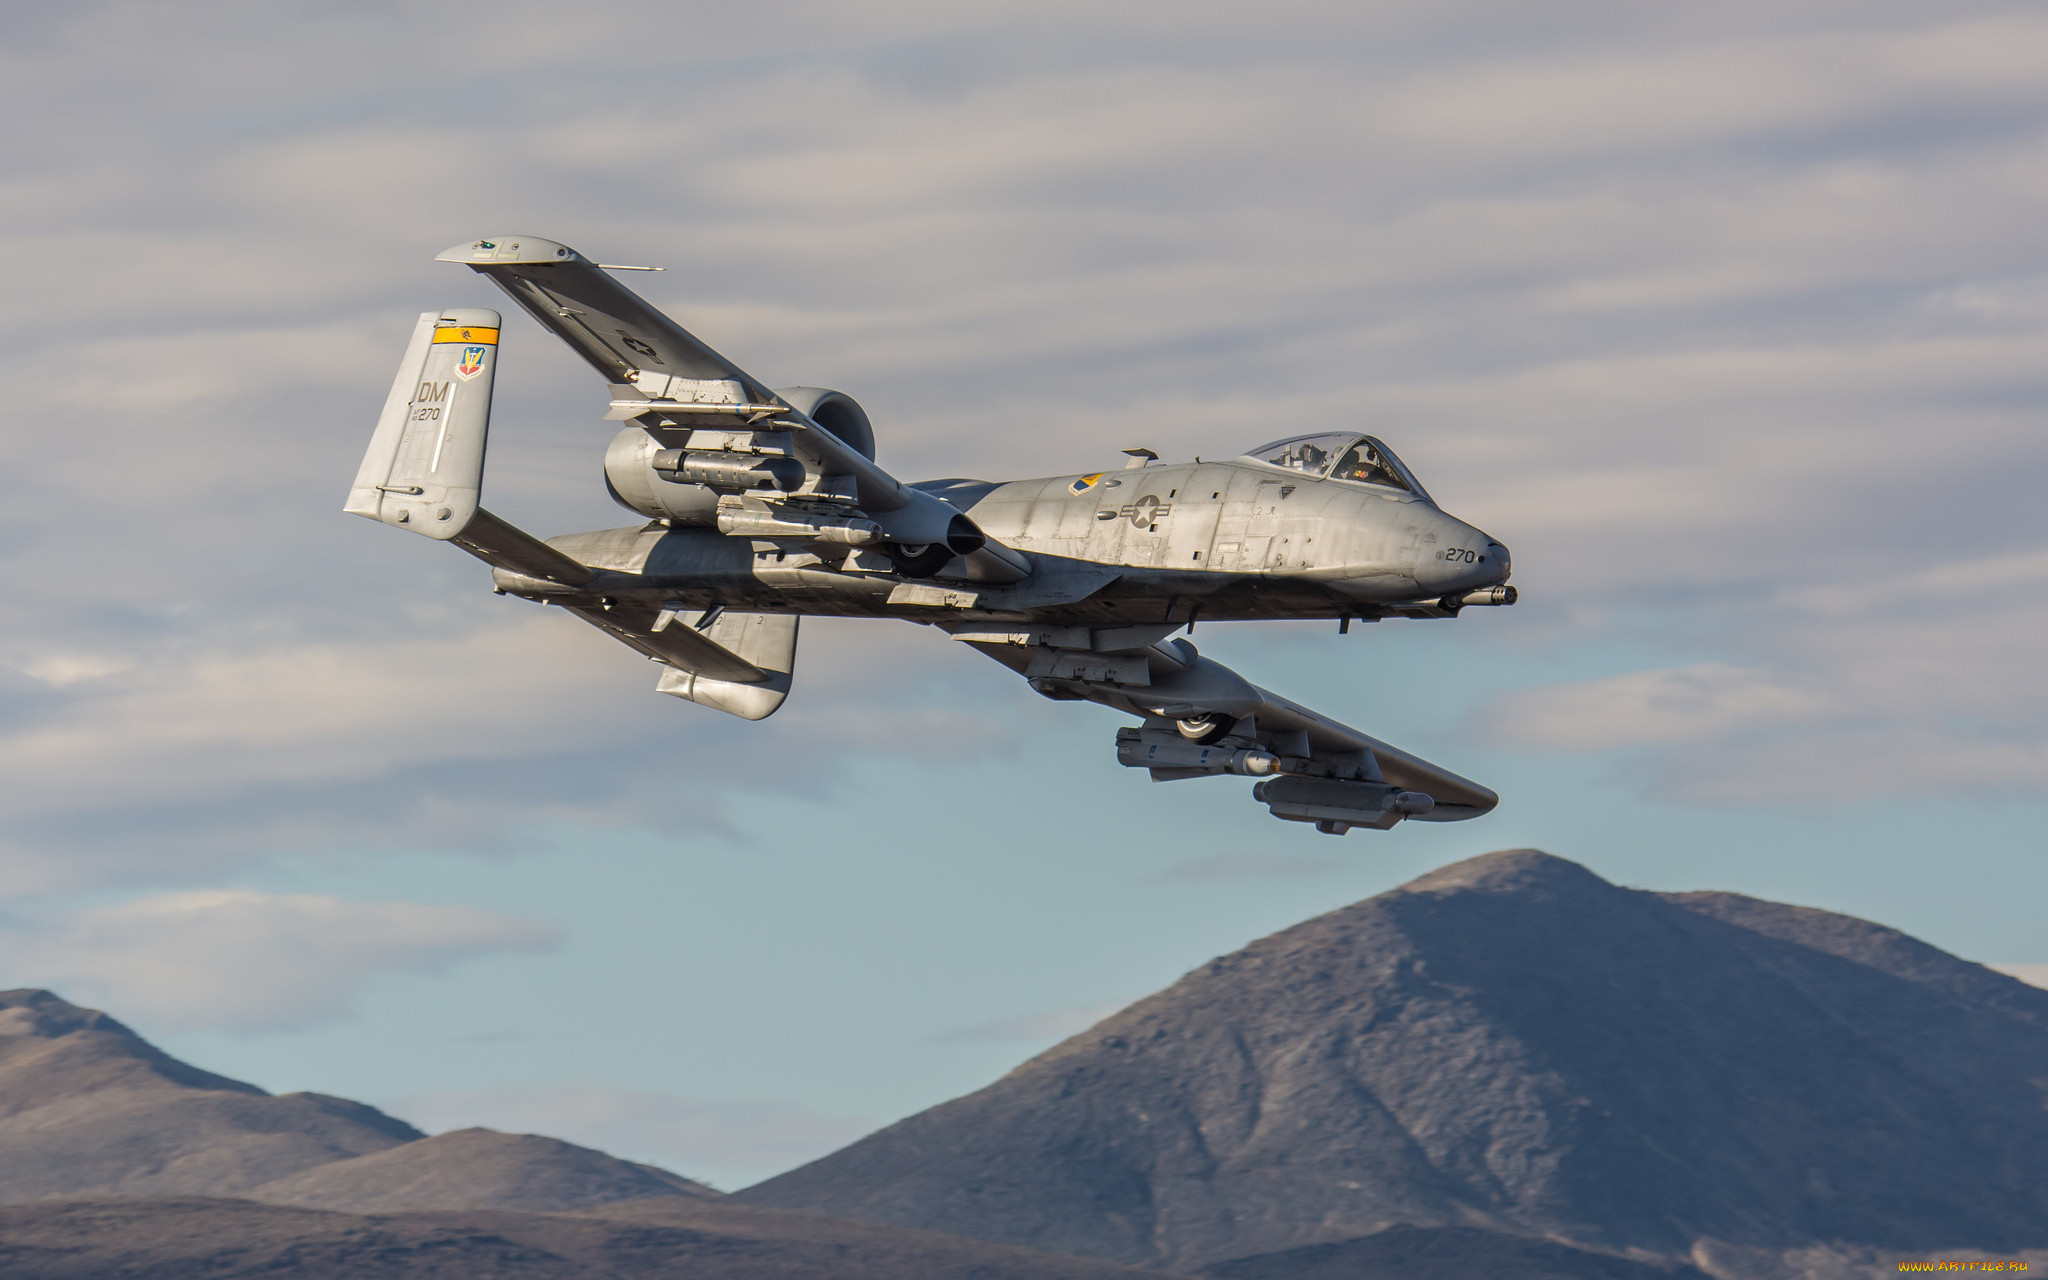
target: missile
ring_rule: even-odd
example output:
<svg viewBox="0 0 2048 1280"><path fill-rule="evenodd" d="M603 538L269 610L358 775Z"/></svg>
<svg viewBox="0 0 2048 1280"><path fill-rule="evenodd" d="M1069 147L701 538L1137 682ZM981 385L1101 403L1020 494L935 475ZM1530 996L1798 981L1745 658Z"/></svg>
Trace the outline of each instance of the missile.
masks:
<svg viewBox="0 0 2048 1280"><path fill-rule="evenodd" d="M1276 773L1279 763L1277 755L1261 750L1203 746L1163 733L1147 733L1138 729L1126 728L1118 731L1117 750L1119 763L1127 767L1158 769L1193 769L1262 777Z"/></svg>
<svg viewBox="0 0 2048 1280"><path fill-rule="evenodd" d="M786 493L802 487L806 477L805 465L793 458L729 452L668 449L655 453L650 461L651 468L665 480L680 484L697 484L721 491L742 492L750 489L771 487Z"/></svg>
<svg viewBox="0 0 2048 1280"><path fill-rule="evenodd" d="M855 546L864 546L878 541L882 535L880 527L871 521L858 518L825 516L787 509L770 511L741 508L721 509L716 516L716 526L722 535L763 539L796 538Z"/></svg>

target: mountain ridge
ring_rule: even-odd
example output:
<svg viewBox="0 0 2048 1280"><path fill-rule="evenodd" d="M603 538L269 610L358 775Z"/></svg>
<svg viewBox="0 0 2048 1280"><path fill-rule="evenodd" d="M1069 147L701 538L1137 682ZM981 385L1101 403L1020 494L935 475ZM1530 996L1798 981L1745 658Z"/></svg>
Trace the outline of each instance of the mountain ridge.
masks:
<svg viewBox="0 0 2048 1280"><path fill-rule="evenodd" d="M1813 1280L1889 1273L1904 1256L2048 1256L2048 994L1877 923L1723 892L1656 893L1613 885L1579 865L1528 849L1458 862L1224 954L977 1091L902 1120L818 1161L727 1197L673 1173L545 1137L469 1129L431 1137L368 1106L318 1094L277 1094L173 1060L113 1018L38 990L0 991L0 1270L32 1280L76 1280L144 1268L159 1280L262 1273L318 1263L328 1275L589 1279L651 1275L680 1258L709 1279L1138 1276L1134 1264L1219 1280L1458 1280L1477 1273L1612 1280Z"/></svg>
<svg viewBox="0 0 2048 1280"><path fill-rule="evenodd" d="M0 1204L85 1195L221 1195L347 1211L411 1208L558 1211L654 1195L715 1196L718 1192L678 1175L549 1138L469 1130L433 1137L366 1104L309 1092L272 1095L254 1085L207 1072L172 1058L105 1013L71 1004L49 991L26 988L0 992L0 1154Z"/></svg>
<svg viewBox="0 0 2048 1280"><path fill-rule="evenodd" d="M920 1225L1134 1264L1193 1269L1293 1248L1356 1240L1398 1225L1496 1230L1622 1254L1685 1260L1699 1243L1779 1251L1840 1239L1874 1247L1966 1242L2001 1250L2048 1244L2048 1133L2030 1063L2048 1060L2048 994L1867 921L1725 894L1664 895L1614 886L1578 865L1529 849L1455 863L1222 956L978 1091L907 1118L820 1160L735 1194L741 1202Z"/></svg>

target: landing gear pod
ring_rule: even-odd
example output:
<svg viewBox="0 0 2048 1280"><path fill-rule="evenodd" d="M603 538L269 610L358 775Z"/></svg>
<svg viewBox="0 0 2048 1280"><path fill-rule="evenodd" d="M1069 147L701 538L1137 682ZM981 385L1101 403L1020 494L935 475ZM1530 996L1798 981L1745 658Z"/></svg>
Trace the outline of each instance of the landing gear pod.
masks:
<svg viewBox="0 0 2048 1280"><path fill-rule="evenodd" d="M1435 806L1435 800L1426 793L1404 790L1390 784L1288 776L1265 781L1253 789L1254 797L1267 804L1272 815L1284 820L1314 823L1322 833L1342 835L1355 826L1387 831L1406 817L1428 814Z"/></svg>

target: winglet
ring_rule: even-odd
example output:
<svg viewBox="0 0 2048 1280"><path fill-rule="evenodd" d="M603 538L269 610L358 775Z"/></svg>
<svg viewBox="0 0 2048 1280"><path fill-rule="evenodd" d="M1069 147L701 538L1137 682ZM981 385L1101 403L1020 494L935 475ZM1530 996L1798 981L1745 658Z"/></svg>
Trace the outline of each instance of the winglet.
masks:
<svg viewBox="0 0 2048 1280"><path fill-rule="evenodd" d="M437 255L435 261L483 265L502 264L585 263L589 261L568 246L539 237L523 235L489 236L455 246Z"/></svg>

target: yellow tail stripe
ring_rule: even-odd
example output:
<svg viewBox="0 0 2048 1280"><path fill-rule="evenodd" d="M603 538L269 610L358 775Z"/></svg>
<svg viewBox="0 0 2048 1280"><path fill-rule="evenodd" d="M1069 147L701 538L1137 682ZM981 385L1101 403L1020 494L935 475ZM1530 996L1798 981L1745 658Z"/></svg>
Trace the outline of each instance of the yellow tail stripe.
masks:
<svg viewBox="0 0 2048 1280"><path fill-rule="evenodd" d="M499 340L499 330L495 328L450 326L435 329L433 344L497 344Z"/></svg>

